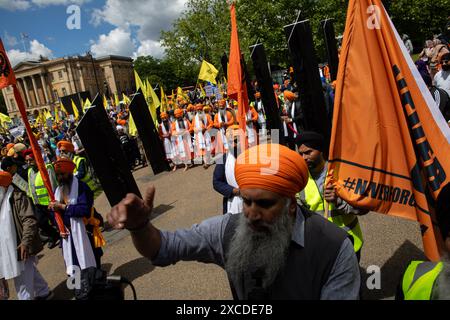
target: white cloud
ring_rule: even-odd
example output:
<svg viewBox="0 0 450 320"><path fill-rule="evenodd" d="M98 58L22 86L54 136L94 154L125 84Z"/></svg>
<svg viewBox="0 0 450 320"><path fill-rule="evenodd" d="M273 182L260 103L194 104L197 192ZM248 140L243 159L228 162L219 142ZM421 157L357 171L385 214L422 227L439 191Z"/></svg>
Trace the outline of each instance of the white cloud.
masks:
<svg viewBox="0 0 450 320"><path fill-rule="evenodd" d="M136 47L135 43L136 42L132 40L130 32L121 28L116 28L111 31L108 35L102 34L97 41L91 41L91 51L95 57L98 57L106 55L118 55L127 56L131 57Z"/></svg>
<svg viewBox="0 0 450 320"><path fill-rule="evenodd" d="M137 51L133 53L133 57L134 59L140 56L146 56L150 55L156 58L161 58L164 54L164 48L162 48L161 44L159 41L147 40L143 40L145 41L141 41L140 45L137 50Z"/></svg>
<svg viewBox="0 0 450 320"><path fill-rule="evenodd" d="M4 9L12 11L21 10L25 10L29 9L31 5L29 1L23 0L0 0L0 9Z"/></svg>
<svg viewBox="0 0 450 320"><path fill-rule="evenodd" d="M141 43L135 55L143 55L145 52L155 56L162 56L164 52L159 42L161 30L166 30L170 28L174 20L179 17L185 6L186 0L176 0L164 2L157 0L107 0L103 8L94 10L92 16L91 23L97 26L102 23L106 22L117 27L128 30L131 27L138 27L137 39Z"/></svg>
<svg viewBox="0 0 450 320"><path fill-rule="evenodd" d="M30 43L30 50L26 52L14 49L8 51L7 54L12 66L14 66L23 61L28 60L38 60L42 56L51 59L54 57L52 51L43 44L36 40L32 40Z"/></svg>

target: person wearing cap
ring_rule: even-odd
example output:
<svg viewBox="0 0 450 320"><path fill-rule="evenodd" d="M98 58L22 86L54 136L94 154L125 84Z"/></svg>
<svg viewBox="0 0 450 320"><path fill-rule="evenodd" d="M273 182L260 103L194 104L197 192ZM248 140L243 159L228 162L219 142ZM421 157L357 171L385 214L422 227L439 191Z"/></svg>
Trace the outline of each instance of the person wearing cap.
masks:
<svg viewBox="0 0 450 320"><path fill-rule="evenodd" d="M39 223L41 239L44 243L48 243L48 248L54 248L58 243L60 238L59 234L55 229L55 225L54 218L48 208L50 201L50 197L46 188L42 177L38 169L37 164L32 149L24 151L25 160L28 166L28 195L32 200L35 207L35 213ZM52 164L46 164L46 168L49 176L51 186L54 192L57 185L54 169Z"/></svg>
<svg viewBox="0 0 450 320"><path fill-rule="evenodd" d="M186 117L188 121L192 123L196 113L195 114L195 109L194 105L190 104L189 104L186 110L187 111L186 113Z"/></svg>
<svg viewBox="0 0 450 320"><path fill-rule="evenodd" d="M246 132L248 144L249 148L257 144L258 142L258 136L255 127L258 120L258 114L255 109L251 104L248 111L246 115ZM236 115L238 111L238 109L237 108L236 111Z"/></svg>
<svg viewBox="0 0 450 320"><path fill-rule="evenodd" d="M213 176L213 188L223 196L223 214L229 213L238 214L242 212L243 202L240 196L240 191L236 181L234 171L237 157L240 150L238 147L239 143L239 125L233 125L227 129L227 140L230 147L227 153L223 155L221 159L216 164Z"/></svg>
<svg viewBox="0 0 450 320"><path fill-rule="evenodd" d="M297 93L294 93L288 90L286 90L283 92L285 104L279 109L280 118L283 128L280 138L284 145L288 146L291 150L295 150L295 140L300 133L303 129L302 118L303 120L303 113Z"/></svg>
<svg viewBox="0 0 450 320"><path fill-rule="evenodd" d="M233 289L233 296L238 299L305 299L309 300L330 299L359 299L360 276L358 263L350 240L344 231L318 215L297 205L294 197L306 186L308 179L308 168L301 156L286 147L276 144L258 145L247 150L236 159L235 176L244 204L242 214L226 214L208 219L187 229L180 229L172 232L159 230L152 225L148 218L152 211L156 188L149 186L143 199L129 193L120 203L113 207L107 217L110 225L116 229L129 229L136 249L156 266L168 266L181 261L196 261L215 264L225 269Z"/></svg>
<svg viewBox="0 0 450 320"><path fill-rule="evenodd" d="M106 244L100 230L103 220L93 207L94 201L93 193L85 183L77 179L73 174L75 168L75 164L72 160L65 158L60 158L54 164L58 185L55 191L55 201L51 202L48 206L50 210L57 211L61 213L65 227L68 229L69 233L68 237L62 240L63 255L66 266L66 271L68 275L72 275L73 270L73 266L78 266L82 270L92 267L101 268L100 258L103 254L102 247Z"/></svg>
<svg viewBox="0 0 450 320"><path fill-rule="evenodd" d="M182 109L176 109L174 113L176 119L171 125L171 135L175 138L176 146L177 157L175 163L174 171L176 170L176 166L180 164L184 164L185 166L184 171L186 171L192 166L191 162L192 158L193 148L191 137L191 133L193 130L191 123L187 119L183 118L184 113Z"/></svg>
<svg viewBox="0 0 450 320"><path fill-rule="evenodd" d="M308 166L308 182L305 188L297 196L298 203L313 211L318 213L346 231L353 242L354 250L359 261L360 260L361 250L363 243L363 237L357 216L365 214L369 211L363 209L359 209L352 206L338 196L332 183L327 184L326 181L328 163L324 158L323 154L325 146L325 141L322 135L315 132L305 131L297 138L296 143L298 148L298 152L303 158ZM325 206L328 205L328 217L326 217Z"/></svg>
<svg viewBox="0 0 450 320"><path fill-rule="evenodd" d="M235 124L235 119L233 115L230 111L226 109L226 101L222 98L218 103L219 108L217 113L214 118L214 127L219 130L217 134L215 142L215 146L216 154L225 153L228 151L228 145L226 139L226 132L227 128Z"/></svg>
<svg viewBox="0 0 450 320"><path fill-rule="evenodd" d="M252 102L256 111L258 115L258 119L257 120L259 127L261 130L260 134L264 137L266 137L267 133L266 119L266 115L265 108L262 101L260 92L256 92L255 95L255 101L254 103Z"/></svg>
<svg viewBox="0 0 450 320"><path fill-rule="evenodd" d="M176 140L172 139L171 132L171 122L170 122L168 113L164 112L161 112L160 115L162 121L161 122L158 127L159 136L163 143L167 160L171 163L173 164L175 159L175 141ZM176 165L175 168L176 170Z"/></svg>
<svg viewBox="0 0 450 320"><path fill-rule="evenodd" d="M88 163L87 158L83 156L83 153L75 154L75 149L73 144L69 141L62 140L58 142L57 147L59 151L60 158L66 158L72 160L76 164L76 168L74 174L77 178L87 184L88 186L94 194L94 199L98 197L103 191L101 185L96 176L92 167Z"/></svg>
<svg viewBox="0 0 450 320"><path fill-rule="evenodd" d="M192 123L192 127L194 132L194 144L195 156L194 163L199 164L203 164L203 166L206 170L211 164L211 154L212 148L211 137L209 132L213 126L213 122L210 116L203 111L204 107L202 104L195 105L196 113Z"/></svg>
<svg viewBox="0 0 450 320"><path fill-rule="evenodd" d="M42 251L43 246L38 233L38 223L34 214L32 204L26 193L15 186L12 182L12 177L10 173L1 170L0 175L0 202L1 206L0 215L0 241L1 245L0 264L0 279L13 279L17 294L18 300L32 300L51 299L53 294L50 290L48 285L40 273L37 268L38 259L35 256Z"/></svg>
<svg viewBox="0 0 450 320"><path fill-rule="evenodd" d="M441 191L437 200L435 208L435 214L438 229L443 240L443 247L441 261L419 261L415 260L410 262L407 267L397 288L396 300L450 300L450 202L447 200L450 199L450 184L447 184Z"/></svg>

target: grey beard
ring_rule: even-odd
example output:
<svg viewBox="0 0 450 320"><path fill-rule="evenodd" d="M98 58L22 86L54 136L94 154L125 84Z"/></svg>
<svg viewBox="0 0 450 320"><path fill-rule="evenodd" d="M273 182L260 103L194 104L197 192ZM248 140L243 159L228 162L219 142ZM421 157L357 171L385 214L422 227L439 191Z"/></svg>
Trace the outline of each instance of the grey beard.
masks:
<svg viewBox="0 0 450 320"><path fill-rule="evenodd" d="M294 222L294 218L288 214L288 207L272 225L266 224L270 231L268 232L257 232L250 228L247 218L242 214L239 219L235 234L232 239L226 261L225 268L234 283L242 283L242 277L249 277L251 270L262 270L264 273L262 284L264 288L268 288L275 280L280 271L284 268L291 239Z"/></svg>

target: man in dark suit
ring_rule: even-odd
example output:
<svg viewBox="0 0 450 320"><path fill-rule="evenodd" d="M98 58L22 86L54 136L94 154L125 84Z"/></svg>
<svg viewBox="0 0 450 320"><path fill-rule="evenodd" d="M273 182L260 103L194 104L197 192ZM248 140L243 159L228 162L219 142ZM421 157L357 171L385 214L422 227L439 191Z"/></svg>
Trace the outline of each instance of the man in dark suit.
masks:
<svg viewBox="0 0 450 320"><path fill-rule="evenodd" d="M284 97L285 103L279 110L280 119L282 124L282 128L280 134L280 139L281 144L288 146L290 149L295 151L295 140L304 128L304 117L300 102L298 98L298 94L287 90L284 90Z"/></svg>

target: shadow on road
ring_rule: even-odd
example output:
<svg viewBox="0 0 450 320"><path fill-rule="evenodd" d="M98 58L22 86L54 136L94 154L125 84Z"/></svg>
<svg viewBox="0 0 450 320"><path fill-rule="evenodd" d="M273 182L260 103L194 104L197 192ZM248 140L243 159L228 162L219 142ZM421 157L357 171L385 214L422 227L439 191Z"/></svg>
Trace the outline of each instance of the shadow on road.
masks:
<svg viewBox="0 0 450 320"><path fill-rule="evenodd" d="M361 268L361 280L362 286L361 299L368 300L377 300L384 299L395 296L397 287L406 268L410 261L415 260L427 260L427 259L422 250L421 250L411 242L407 240L402 245L381 268L381 289L368 290L366 282L368 278L373 274L367 274L365 270Z"/></svg>
<svg viewBox="0 0 450 320"><path fill-rule="evenodd" d="M112 274L115 275L119 275L126 278L131 282L140 277L154 270L155 268L147 258L142 257L128 262L116 268Z"/></svg>

